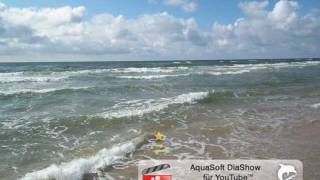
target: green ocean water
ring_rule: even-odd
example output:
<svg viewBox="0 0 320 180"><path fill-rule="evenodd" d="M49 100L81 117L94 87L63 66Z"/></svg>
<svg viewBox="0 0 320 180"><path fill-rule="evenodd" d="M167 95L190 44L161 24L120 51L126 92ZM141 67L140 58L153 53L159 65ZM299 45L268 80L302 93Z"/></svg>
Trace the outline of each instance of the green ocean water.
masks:
<svg viewBox="0 0 320 180"><path fill-rule="evenodd" d="M125 157L124 149L133 154L149 154L150 144L137 149L128 144L134 138L144 133L151 133L158 129L167 134L167 146L171 153L170 156L178 159L198 158L295 158L305 160L307 165L319 167L317 156L313 160L310 156L318 155L317 151L309 150L317 148L320 140L316 137L308 144L304 138L286 139L299 130L309 127L320 120L320 61L316 59L277 59L271 60L172 61L142 62L103 62L51 63L0 63L0 179L15 179L19 178L32 179L53 176L62 179L79 179L84 173L96 171L99 165L109 165L139 160L139 156ZM310 170L306 173L311 177L316 175L316 170ZM305 143L305 153L299 149L301 143ZM122 175L118 172L110 172L113 176ZM211 147L219 147L217 151ZM147 158L157 158L152 155Z"/></svg>

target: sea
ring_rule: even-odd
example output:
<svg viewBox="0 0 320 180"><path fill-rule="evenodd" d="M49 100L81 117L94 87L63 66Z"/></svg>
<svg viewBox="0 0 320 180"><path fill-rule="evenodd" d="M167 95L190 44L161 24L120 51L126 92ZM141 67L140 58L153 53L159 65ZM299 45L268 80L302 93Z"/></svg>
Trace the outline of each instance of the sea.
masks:
<svg viewBox="0 0 320 180"><path fill-rule="evenodd" d="M309 179L318 179L320 162L320 59L243 59L241 60L174 61L108 62L41 62L19 63L0 63L0 179L20 179L27 180L46 179L67 180L86 179L137 179L137 164L139 160L152 159L298 159L304 163L304 178ZM153 140L152 134L159 131L165 136L161 142Z"/></svg>

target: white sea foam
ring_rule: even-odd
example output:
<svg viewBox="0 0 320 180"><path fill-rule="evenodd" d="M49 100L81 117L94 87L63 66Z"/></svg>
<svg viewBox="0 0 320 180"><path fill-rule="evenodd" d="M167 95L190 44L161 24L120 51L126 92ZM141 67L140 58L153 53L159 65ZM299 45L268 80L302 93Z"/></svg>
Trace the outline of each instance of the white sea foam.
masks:
<svg viewBox="0 0 320 180"><path fill-rule="evenodd" d="M204 74L220 76L221 75L226 75L241 74L255 71L265 69L274 69L285 68L298 67L302 67L320 64L320 61L308 61L306 62L294 62L286 63L288 62L272 63L252 64L236 64L228 66L229 65L217 66L202 66L194 67L196 75L197 74Z"/></svg>
<svg viewBox="0 0 320 180"><path fill-rule="evenodd" d="M66 77L83 75L88 74L99 74L108 72L115 73L169 73L181 70L186 70L189 68L187 67L148 67L144 67L138 68L130 67L128 68L121 68L101 69L90 69L86 70L68 71L56 72L52 72L52 75L62 76L66 76Z"/></svg>
<svg viewBox="0 0 320 180"><path fill-rule="evenodd" d="M283 68L296 67L300 67L316 65L320 64L320 61L306 61L302 62L287 62L271 63L254 64L247 64L247 66L251 67L252 68ZM238 67L244 66L243 65L238 65Z"/></svg>
<svg viewBox="0 0 320 180"><path fill-rule="evenodd" d="M320 103L315 103L317 104L313 104L309 107L316 108L314 109L320 108Z"/></svg>
<svg viewBox="0 0 320 180"><path fill-rule="evenodd" d="M99 114L97 115L106 118L118 118L136 116L141 116L147 113L158 111L160 111L166 108L168 108L169 105L174 104L194 103L197 99L198 100L202 99L208 96L208 92L192 92L190 93L184 94L169 98L163 98L156 100L152 99L142 100L138 100L130 101L119 103L110 108L108 111Z"/></svg>
<svg viewBox="0 0 320 180"><path fill-rule="evenodd" d="M101 69L95 69L83 70L71 71L53 72L52 74L56 75L73 76L85 74L96 74L109 72L114 73L157 73L169 73L182 70L187 70L188 68L189 67L184 67L180 66L182 67L143 67L137 68L133 67L123 68L119 68Z"/></svg>
<svg viewBox="0 0 320 180"><path fill-rule="evenodd" d="M109 69L91 69L87 70L83 70L69 71L49 72L24 72L4 73L0 73L0 82L6 83L15 82L27 82L25 81L38 82L57 81L65 79L72 77L77 76L92 74L96 74L108 72L111 70Z"/></svg>
<svg viewBox="0 0 320 180"><path fill-rule="evenodd" d="M187 73L184 73L186 74L174 74L158 75L145 75L129 76L116 76L117 78L132 79L158 79L172 77L187 76L191 74Z"/></svg>
<svg viewBox="0 0 320 180"><path fill-rule="evenodd" d="M62 87L60 88L53 88L37 89L28 89L12 90L4 91L0 91L0 95L13 95L17 94L34 93L40 93L38 94L53 92L63 90L76 90L87 89L91 87Z"/></svg>
<svg viewBox="0 0 320 180"><path fill-rule="evenodd" d="M13 77L5 76L0 76L0 82L6 83L13 82L24 82L28 81L35 82L42 82L53 81L57 81L62 79L69 78L67 77L60 77L44 76L11 76Z"/></svg>
<svg viewBox="0 0 320 180"><path fill-rule="evenodd" d="M236 71L232 71L218 72L211 72L213 71L209 72L211 71L205 72L199 73L202 74L206 74L220 76L218 75L231 74L240 74L250 72L250 70L240 70Z"/></svg>
<svg viewBox="0 0 320 180"><path fill-rule="evenodd" d="M24 82L26 81L37 82L56 81L69 78L71 77L80 76L91 74L101 74L109 72L112 73L170 73L183 70L187 70L189 68L187 67L159 67L151 68L143 67L141 68L124 68L102 69L95 69L81 70L69 71L49 72L51 73L45 72L16 72L4 73L0 73L0 82L6 83L15 82ZM150 79L154 78L158 78L155 76L153 77L149 77ZM171 76L169 75L163 75L166 76ZM143 75L141 79L145 78L143 77Z"/></svg>
<svg viewBox="0 0 320 180"><path fill-rule="evenodd" d="M171 74L143 75L135 75L115 76L119 78L134 79L155 79L171 77L186 76L193 74L224 75L240 74L263 69L278 68L302 67L315 65L319 65L320 61L306 61L304 62L285 62L273 63L251 64L240 64L217 66L205 66L183 67L185 66L177 67L146 67L136 68L132 67L128 68L98 69L78 70L72 71L50 72L51 73L43 72L14 72L0 73L0 82L4 83L17 82L23 82L27 81L38 82L57 81L65 79L76 76L81 76L91 74L99 74L108 72L113 73L171 73ZM172 73L181 71L185 74L173 74Z"/></svg>
<svg viewBox="0 0 320 180"><path fill-rule="evenodd" d="M169 73L181 70L186 70L189 68L187 67L161 67L163 68L158 67L152 68L143 67L141 68L122 68L110 69L110 72L125 73L149 73L147 72L156 73Z"/></svg>
<svg viewBox="0 0 320 180"><path fill-rule="evenodd" d="M110 69L86 69L88 70L84 70L68 71L54 72L50 73L53 75L62 76L68 77L81 75L94 74L98 74L102 73L109 72L112 70Z"/></svg>
<svg viewBox="0 0 320 180"><path fill-rule="evenodd" d="M21 75L24 73L22 72L8 72L4 73L0 73L0 77L10 77L14 76Z"/></svg>
<svg viewBox="0 0 320 180"><path fill-rule="evenodd" d="M59 165L53 164L48 167L44 169L26 174L21 180L40 180L38 179L47 180L51 179L62 180L66 179L71 180L80 180L85 173L92 173L97 172L99 168L103 168L113 164L114 163L119 160L124 159L126 154L134 152L136 148L139 144L143 142L144 137L138 137L129 142L114 146L110 149L104 149L100 150L97 154L91 157L87 158L81 158L73 160L72 161L63 163Z"/></svg>
<svg viewBox="0 0 320 180"><path fill-rule="evenodd" d="M250 72L256 70L266 69L271 68L279 68L300 67L316 65L320 64L320 61L307 61L303 62L285 62L273 63L251 64L240 64L217 66L203 66L187 67L183 66L179 67L146 67L136 68L132 67L126 68L99 69L78 70L72 71L50 72L52 73L40 72L33 73L29 72L14 72L0 73L0 82L18 82L31 81L35 82L56 81L66 79L71 77L92 74L97 74L109 72L112 73L163 73L186 72L183 74L168 74L152 75L120 76L115 76L120 78L135 79L157 79L162 78L182 76L186 76L190 74L204 74L215 75L236 74L240 74Z"/></svg>

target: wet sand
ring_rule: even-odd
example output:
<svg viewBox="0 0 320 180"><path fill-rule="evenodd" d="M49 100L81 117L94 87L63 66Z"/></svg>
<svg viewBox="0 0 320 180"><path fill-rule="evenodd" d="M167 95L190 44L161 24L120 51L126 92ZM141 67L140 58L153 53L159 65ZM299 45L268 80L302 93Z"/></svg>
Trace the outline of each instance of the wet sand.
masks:
<svg viewBox="0 0 320 180"><path fill-rule="evenodd" d="M182 127L173 122L166 122L158 127L164 126L169 128L165 132L166 137L163 142L157 142L151 139L145 144L144 144L131 155L129 161L123 164L119 164L106 168L101 175L107 179L111 177L115 179L136 179L138 174L137 169L138 160L151 159L237 159L241 158L246 159L296 159L301 160L304 164L304 179L309 180L316 180L319 175L320 157L320 120L316 120L308 121L316 118L314 113L312 118L308 117L309 119L302 123L295 122L290 125L282 124L281 127L275 128L270 126L245 124L234 122L217 125L217 120L214 124L210 118L206 119L202 117L201 121L194 121L187 123L185 127ZM266 108L264 109L258 109L258 113L274 112L274 109ZM155 152L159 148L159 144L164 144L165 149ZM95 179L91 176L87 176L83 179Z"/></svg>

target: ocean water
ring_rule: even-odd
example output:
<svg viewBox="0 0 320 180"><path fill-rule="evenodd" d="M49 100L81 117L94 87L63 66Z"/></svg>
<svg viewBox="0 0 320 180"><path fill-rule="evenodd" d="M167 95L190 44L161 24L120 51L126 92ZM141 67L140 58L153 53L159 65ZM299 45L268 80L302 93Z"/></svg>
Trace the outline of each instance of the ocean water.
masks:
<svg viewBox="0 0 320 180"><path fill-rule="evenodd" d="M108 179L136 179L135 165L138 160L155 158L186 159L279 158L301 159L305 164L305 176L309 179L317 179L320 159L319 149L320 139L320 61L316 59L296 59L278 60L245 60L193 61L125 62L29 63L0 63L0 179L81 179L85 174ZM154 151L159 144L151 140L145 142L140 138L144 135L160 130L165 134L164 149L159 152Z"/></svg>

